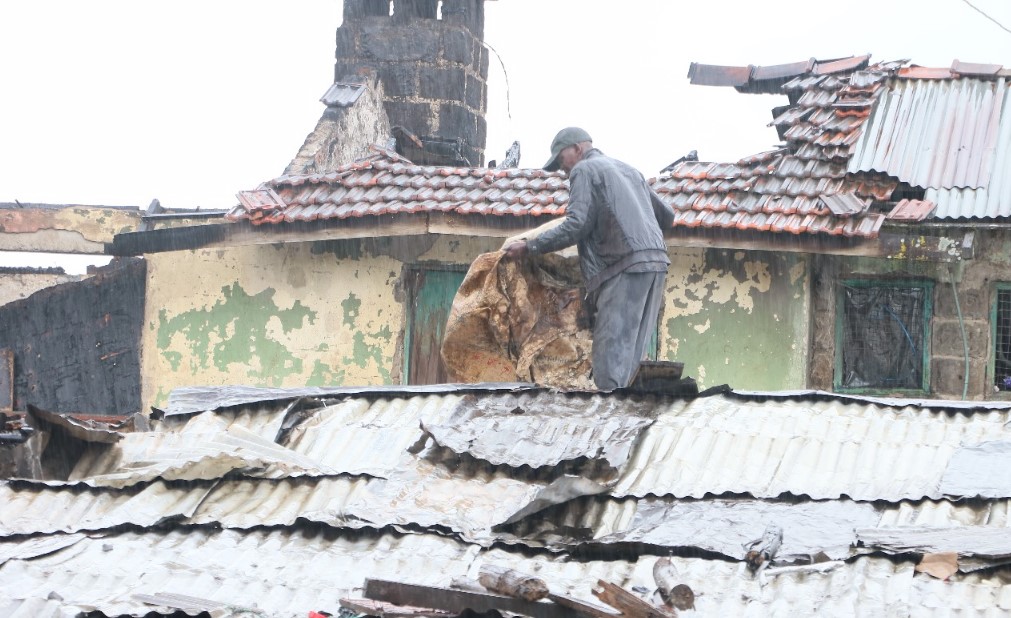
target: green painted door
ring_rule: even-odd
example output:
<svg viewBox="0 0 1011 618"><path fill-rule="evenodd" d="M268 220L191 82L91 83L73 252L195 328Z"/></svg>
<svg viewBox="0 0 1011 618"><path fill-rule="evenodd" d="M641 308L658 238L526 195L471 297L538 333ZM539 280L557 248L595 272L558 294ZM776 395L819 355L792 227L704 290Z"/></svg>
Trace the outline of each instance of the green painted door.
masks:
<svg viewBox="0 0 1011 618"><path fill-rule="evenodd" d="M446 324L455 295L465 276L465 272L438 270L415 270L409 278L410 286L411 310L408 317L404 374L408 384L426 384L445 383L448 378L440 353Z"/></svg>

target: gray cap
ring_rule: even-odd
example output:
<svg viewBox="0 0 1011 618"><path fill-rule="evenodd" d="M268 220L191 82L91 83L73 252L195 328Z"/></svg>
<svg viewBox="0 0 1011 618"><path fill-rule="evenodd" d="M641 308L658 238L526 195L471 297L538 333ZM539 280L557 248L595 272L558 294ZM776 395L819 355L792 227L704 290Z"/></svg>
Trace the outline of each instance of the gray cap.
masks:
<svg viewBox="0 0 1011 618"><path fill-rule="evenodd" d="M558 157L561 151L570 146L583 142L592 142L592 139L586 131L577 127L567 127L558 132L552 142L551 147L551 157L542 168L547 171L554 171L559 169Z"/></svg>

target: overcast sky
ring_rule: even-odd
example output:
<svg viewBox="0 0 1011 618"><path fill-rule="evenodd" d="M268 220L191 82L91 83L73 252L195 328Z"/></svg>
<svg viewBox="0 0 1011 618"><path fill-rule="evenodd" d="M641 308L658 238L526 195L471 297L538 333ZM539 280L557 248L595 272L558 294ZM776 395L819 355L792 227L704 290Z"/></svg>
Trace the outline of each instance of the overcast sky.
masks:
<svg viewBox="0 0 1011 618"><path fill-rule="evenodd" d="M235 204L234 194L280 174L322 114L321 96L333 81L334 32L342 20L339 0L94 0L0 2L0 201L147 206L155 197L168 207L222 209ZM583 125L606 153L627 160L649 176L693 148L703 160L734 160L772 147L778 138L767 126L771 109L786 97L738 94L734 89L690 86L686 77L690 63L764 65L871 53L874 60L908 58L920 65L948 67L954 59L1011 66L1011 35L960 0L849 0L843 4L803 0L730 1L496 0L486 2L486 42L499 53L506 72L493 55L490 72L488 159L500 158L513 139L521 141L524 167L543 165L553 133L565 125ZM1011 28L1011 1L971 0L977 7Z"/></svg>

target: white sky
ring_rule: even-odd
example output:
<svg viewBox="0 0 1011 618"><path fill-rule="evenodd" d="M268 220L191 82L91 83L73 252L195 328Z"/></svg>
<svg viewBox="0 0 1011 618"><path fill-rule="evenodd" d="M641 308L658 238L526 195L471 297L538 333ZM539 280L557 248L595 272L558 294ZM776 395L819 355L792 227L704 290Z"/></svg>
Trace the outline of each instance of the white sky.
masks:
<svg viewBox="0 0 1011 618"><path fill-rule="evenodd" d="M280 174L324 111L319 98L333 81L334 32L342 20L339 0L94 0L36 0L0 3L0 201L147 206L156 197L167 207L221 209L235 204L234 194ZM634 164L648 176L693 148L703 160L732 160L770 148L777 140L774 130L766 127L772 107L783 103L786 97L740 94L730 88L690 86L686 77L690 63L764 65L871 53L878 60L909 58L918 65L949 66L954 59L1011 66L1011 36L960 0L850 0L839 4L812 0L718 1L495 0L486 3L486 41L500 54L508 73L511 119L506 116L506 90L501 67L493 56L490 70L488 159L499 159L514 138L522 142L524 167L543 165L553 133L565 125L583 125L604 151ZM1011 28L1011 1L971 0L977 6Z"/></svg>

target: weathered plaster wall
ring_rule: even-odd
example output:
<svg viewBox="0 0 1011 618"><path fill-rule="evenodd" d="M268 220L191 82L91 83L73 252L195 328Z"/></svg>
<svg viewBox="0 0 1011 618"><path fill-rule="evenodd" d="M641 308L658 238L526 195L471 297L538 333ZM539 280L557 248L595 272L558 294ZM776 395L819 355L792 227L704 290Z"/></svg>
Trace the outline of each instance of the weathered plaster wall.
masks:
<svg viewBox="0 0 1011 618"><path fill-rule="evenodd" d="M141 212L135 208L124 208L28 204L27 205L0 204L0 250L69 253L102 254L106 243L112 241L115 234L136 230L141 221Z"/></svg>
<svg viewBox="0 0 1011 618"><path fill-rule="evenodd" d="M835 349L836 305L839 281L848 278L925 279L934 281L933 310L931 325L930 397L961 400L965 381L965 359L962 335L963 326L968 340L969 366L967 398L979 400L994 397L989 371L993 350L990 321L997 283L1011 283L1011 233L1000 230L976 230L975 235L976 257L959 265L922 261L845 258L819 256L813 265L815 282L813 295L814 317L810 387L832 390ZM951 229L949 234L959 238L962 231ZM957 291L959 307L954 303ZM961 324L958 315L958 307L962 314ZM955 291L950 284L953 278L955 282Z"/></svg>
<svg viewBox="0 0 1011 618"><path fill-rule="evenodd" d="M694 377L702 388L723 384L739 389L771 390L804 388L808 355L808 333L809 291L807 258L799 254L695 249L675 250L671 251L672 264L666 282L666 298L660 322L658 358L684 362L684 375Z"/></svg>
<svg viewBox="0 0 1011 618"><path fill-rule="evenodd" d="M162 405L174 387L199 384L244 384L266 386L351 385L399 382L399 337L404 319L403 303L394 296L401 273L401 263L389 257L364 255L354 257L323 251L308 244L284 244L151 254L143 337L143 398L146 405Z"/></svg>
<svg viewBox="0 0 1011 618"><path fill-rule="evenodd" d="M0 269L0 306L25 298L42 289L65 283L82 280L83 276L60 273L37 273L15 272L4 272L4 269Z"/></svg>
<svg viewBox="0 0 1011 618"><path fill-rule="evenodd" d="M371 155L370 148L373 144L385 142L391 134L390 125L383 104L382 82L375 78L369 78L366 90L351 107L328 107L294 158L283 172L288 175L327 173L356 160Z"/></svg>

